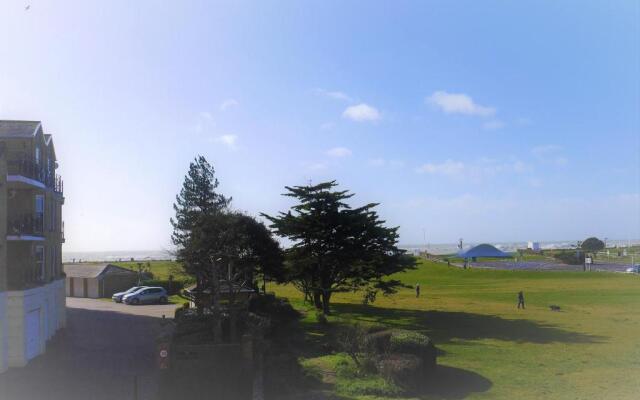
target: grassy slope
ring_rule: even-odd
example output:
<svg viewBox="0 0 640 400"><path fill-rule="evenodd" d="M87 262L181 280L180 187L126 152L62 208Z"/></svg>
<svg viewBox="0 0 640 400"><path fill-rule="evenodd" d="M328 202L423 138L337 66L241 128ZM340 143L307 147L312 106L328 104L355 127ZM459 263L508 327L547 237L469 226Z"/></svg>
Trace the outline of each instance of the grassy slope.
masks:
<svg viewBox="0 0 640 400"><path fill-rule="evenodd" d="M335 321L366 321L420 330L431 336L444 353L439 359L439 364L448 366L457 387L457 397L509 399L570 398L605 398L634 399L640 391L640 380L636 376L640 366L640 347L638 343L640 332L640 277L623 274L599 273L498 271L488 270L463 270L423 261L418 269L397 276L408 284L421 283L422 297L416 300L414 290L406 289L391 297L378 299L374 306L362 306L358 296L353 294L337 294L334 303ZM289 286L271 287L279 295L289 297L296 306L303 307L299 293ZM304 325L314 340L323 340L312 317L306 317ZM516 292L524 290L527 304L527 310L516 310ZM551 303L561 306L562 312L551 312L548 307ZM304 363L313 364L314 360L307 359Z"/></svg>

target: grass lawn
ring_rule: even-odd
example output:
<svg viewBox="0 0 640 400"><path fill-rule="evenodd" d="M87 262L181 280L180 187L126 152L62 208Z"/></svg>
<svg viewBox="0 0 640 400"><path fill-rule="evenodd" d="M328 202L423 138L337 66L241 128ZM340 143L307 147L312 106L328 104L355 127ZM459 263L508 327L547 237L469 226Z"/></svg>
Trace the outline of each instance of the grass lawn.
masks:
<svg viewBox="0 0 640 400"><path fill-rule="evenodd" d="M333 300L333 310L328 329L317 323L314 314L301 300L301 295L293 287L269 285L268 289L288 298L295 307L307 312L302 324L309 346L321 348L324 341L328 341L331 328L344 323L362 322L418 330L430 336L442 352L438 360L441 366L437 391L418 398L527 399L553 398L558 399L636 399L640 390L640 276L611 273L499 271L475 269L465 270L422 260L418 269L396 276L409 285L420 283L422 295L416 299L413 289L405 289L392 297L379 297L374 305L364 306L357 294L337 294ZM329 390L349 399L404 398L393 395L375 397L359 395L358 385L369 385L354 378L342 377L338 368L350 362L340 354L321 354L308 352L300 358L301 364L312 374L318 375ZM516 293L524 290L527 310L516 310ZM561 306L561 311L555 313L549 309L550 304ZM385 382L376 381L369 384L380 386Z"/></svg>
<svg viewBox="0 0 640 400"><path fill-rule="evenodd" d="M161 280L167 280L171 274L177 280L188 279L187 275L184 275L175 261L165 260L167 261L148 261L150 271L154 274L154 279ZM117 262L113 264L136 271L138 270L138 262ZM145 269L147 266L147 261L141 262Z"/></svg>

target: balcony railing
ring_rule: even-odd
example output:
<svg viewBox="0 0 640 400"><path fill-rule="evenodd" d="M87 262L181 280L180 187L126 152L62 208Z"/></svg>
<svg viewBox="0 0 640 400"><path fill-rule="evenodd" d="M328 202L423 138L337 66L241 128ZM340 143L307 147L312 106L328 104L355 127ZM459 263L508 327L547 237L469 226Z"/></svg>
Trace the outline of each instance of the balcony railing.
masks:
<svg viewBox="0 0 640 400"><path fill-rule="evenodd" d="M44 233L44 216L41 214L27 214L8 220L7 231L7 235L20 236L26 235L35 236L42 236Z"/></svg>
<svg viewBox="0 0 640 400"><path fill-rule="evenodd" d="M7 161L8 173L10 175L20 175L35 180L44 184L47 188L51 188L56 192L62 194L63 192L63 181L61 176L47 170L43 164L39 164L27 159L15 159Z"/></svg>

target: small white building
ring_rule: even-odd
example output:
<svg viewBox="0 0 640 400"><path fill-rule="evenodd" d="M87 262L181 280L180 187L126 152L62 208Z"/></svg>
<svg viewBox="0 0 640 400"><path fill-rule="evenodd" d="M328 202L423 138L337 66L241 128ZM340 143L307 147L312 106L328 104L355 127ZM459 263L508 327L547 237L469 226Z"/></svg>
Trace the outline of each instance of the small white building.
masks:
<svg viewBox="0 0 640 400"><path fill-rule="evenodd" d="M111 297L114 293L126 290L136 285L138 281L138 273L134 271L111 264L100 263L88 264L65 264L64 269L66 276L66 295L69 297L85 297L94 298Z"/></svg>
<svg viewBox="0 0 640 400"><path fill-rule="evenodd" d="M537 252L541 251L540 243L538 242L529 241L527 245L527 248L535 252Z"/></svg>

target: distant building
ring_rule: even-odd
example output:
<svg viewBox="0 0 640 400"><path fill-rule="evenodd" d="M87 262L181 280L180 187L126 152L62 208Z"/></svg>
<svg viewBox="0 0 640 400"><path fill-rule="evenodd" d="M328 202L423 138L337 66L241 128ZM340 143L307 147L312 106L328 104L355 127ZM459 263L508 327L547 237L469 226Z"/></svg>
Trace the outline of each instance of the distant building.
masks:
<svg viewBox="0 0 640 400"><path fill-rule="evenodd" d="M529 241L527 245L527 248L535 252L537 252L541 251L540 243L539 242L535 242Z"/></svg>
<svg viewBox="0 0 640 400"><path fill-rule="evenodd" d="M136 285L138 280L138 273L134 271L114 265L101 263L102 264L64 264L64 270L66 277L66 295L69 297L84 297L95 298L110 297L115 293L124 291Z"/></svg>
<svg viewBox="0 0 640 400"><path fill-rule="evenodd" d="M65 296L61 257L61 249L64 238L61 210L64 202L62 180L55 172L58 166L52 136L44 133L41 122L35 121L0 121L0 373L10 367L24 366L32 359L45 351L47 341L60 329L65 326Z"/></svg>

